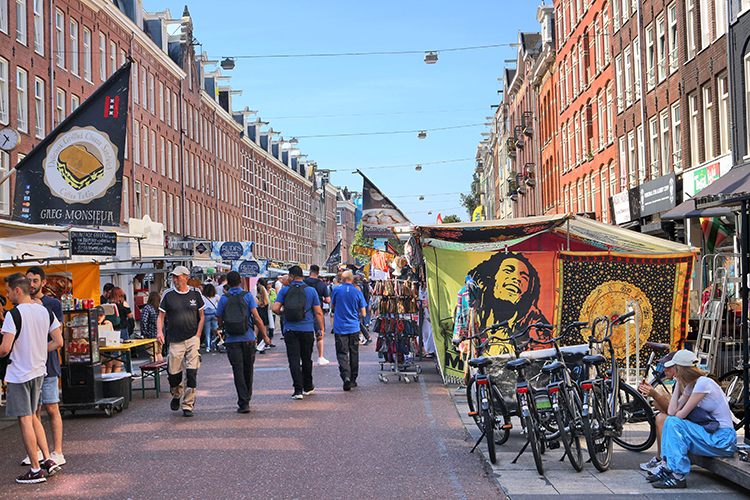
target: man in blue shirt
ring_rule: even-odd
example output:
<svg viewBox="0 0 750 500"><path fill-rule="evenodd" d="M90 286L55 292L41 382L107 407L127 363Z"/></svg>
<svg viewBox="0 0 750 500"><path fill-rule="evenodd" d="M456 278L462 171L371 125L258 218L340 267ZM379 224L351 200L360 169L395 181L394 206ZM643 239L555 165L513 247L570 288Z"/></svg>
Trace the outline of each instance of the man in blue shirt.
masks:
<svg viewBox="0 0 750 500"><path fill-rule="evenodd" d="M234 270L227 274L226 284L227 290L221 297L217 305L216 315L220 327L224 326L226 336L225 345L228 357L233 370L234 381L238 397L238 413L250 413L249 405L252 395L253 373L256 349L256 338L253 325L258 325L259 333L269 343L264 324L257 311L257 303L252 295L241 288L241 275ZM244 300L247 329L244 334L231 334L228 321L233 320L227 310L227 306L230 296L241 296Z"/></svg>
<svg viewBox="0 0 750 500"><path fill-rule="evenodd" d="M280 290L271 310L279 316L285 303L286 297L292 287L302 287L305 293L304 318L300 321L292 321L289 317L285 317L283 324L283 332L294 389L292 399L301 400L303 396L311 394L314 390L312 374L312 355L315 338L316 320L320 325L325 324L317 291L304 283L302 270L300 266L292 266L289 270L290 284Z"/></svg>
<svg viewBox="0 0 750 500"><path fill-rule="evenodd" d="M348 391L353 387L357 386L359 347L360 319L365 317L367 304L361 291L353 285L353 273L348 270L342 273L343 284L334 289L331 298L331 309L333 316L333 328L335 335L335 342L340 374L343 381L343 390Z"/></svg>

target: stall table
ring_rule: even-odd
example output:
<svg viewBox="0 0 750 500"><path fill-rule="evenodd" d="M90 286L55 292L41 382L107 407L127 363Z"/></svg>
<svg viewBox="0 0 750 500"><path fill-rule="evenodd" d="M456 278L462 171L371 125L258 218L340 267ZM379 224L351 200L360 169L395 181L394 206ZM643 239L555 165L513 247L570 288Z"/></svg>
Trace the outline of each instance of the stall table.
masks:
<svg viewBox="0 0 750 500"><path fill-rule="evenodd" d="M137 339L121 342L120 346L100 347L99 350L103 363L110 360L118 360L124 363L127 371L131 373L133 372L131 351L136 348L141 346L145 347L152 357L155 357L157 345L157 339L153 338L148 339Z"/></svg>

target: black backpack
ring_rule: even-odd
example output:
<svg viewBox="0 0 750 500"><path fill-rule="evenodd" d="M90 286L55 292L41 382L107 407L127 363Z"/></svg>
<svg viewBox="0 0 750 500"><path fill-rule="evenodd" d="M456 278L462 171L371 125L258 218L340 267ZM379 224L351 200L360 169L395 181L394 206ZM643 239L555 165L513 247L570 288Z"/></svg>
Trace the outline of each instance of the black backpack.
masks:
<svg viewBox="0 0 750 500"><path fill-rule="evenodd" d="M290 284L284 299L284 320L290 322L299 322L304 320L307 310L305 309L306 299L305 289L307 288L307 284L298 285Z"/></svg>
<svg viewBox="0 0 750 500"><path fill-rule="evenodd" d="M244 297L249 292L243 291L237 295L226 293L227 299L224 309L223 320L224 332L229 335L244 335L249 330L250 324L247 315L247 304Z"/></svg>

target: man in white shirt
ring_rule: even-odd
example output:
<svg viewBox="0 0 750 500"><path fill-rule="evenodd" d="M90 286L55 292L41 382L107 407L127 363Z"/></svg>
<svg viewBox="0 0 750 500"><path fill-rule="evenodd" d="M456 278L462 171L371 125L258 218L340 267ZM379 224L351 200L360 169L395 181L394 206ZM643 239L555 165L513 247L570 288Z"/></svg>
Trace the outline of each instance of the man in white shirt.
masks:
<svg viewBox="0 0 750 500"><path fill-rule="evenodd" d="M7 299L16 305L17 313L10 312L6 314L2 329L2 341L0 345L0 358L10 354L10 363L7 368L5 381L8 385L7 397L6 416L17 417L21 429L23 442L30 459L31 467L28 472L16 478L18 483L38 483L46 481L46 476L52 476L61 469L50 457L45 433L40 420L36 413L40 400L43 381L46 374L47 353L62 347L63 343L60 324L56 317L43 306L33 301L30 295L30 281L23 273L14 273L4 278ZM37 449L41 450L44 460L40 463L37 459ZM17 334L17 326L20 322L20 330Z"/></svg>

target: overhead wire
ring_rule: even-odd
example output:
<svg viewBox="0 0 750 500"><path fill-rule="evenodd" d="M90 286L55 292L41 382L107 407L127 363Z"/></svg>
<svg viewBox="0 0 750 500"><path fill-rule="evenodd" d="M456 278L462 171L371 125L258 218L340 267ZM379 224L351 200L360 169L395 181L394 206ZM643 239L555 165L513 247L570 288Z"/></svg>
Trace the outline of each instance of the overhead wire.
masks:
<svg viewBox="0 0 750 500"><path fill-rule="evenodd" d="M425 132L440 131L481 126L485 126L485 124L472 124L446 127L427 129L423 129L400 131L376 132L347 133L339 134L326 134L302 136L294 136L298 139L320 138L343 137L363 136L382 135L403 134L407 134Z"/></svg>
<svg viewBox="0 0 750 500"><path fill-rule="evenodd" d="M515 46L515 43L506 43L504 44L496 44L476 46L451 48L431 50L388 51L360 52L326 53L292 54L247 55L225 56L230 59L249 59L272 58L294 58L317 57L340 57L363 56L386 55L395 55L424 54L430 52L437 52L435 53L445 52L464 51L494 48Z"/></svg>

